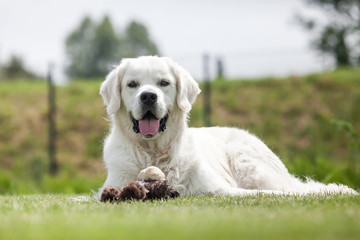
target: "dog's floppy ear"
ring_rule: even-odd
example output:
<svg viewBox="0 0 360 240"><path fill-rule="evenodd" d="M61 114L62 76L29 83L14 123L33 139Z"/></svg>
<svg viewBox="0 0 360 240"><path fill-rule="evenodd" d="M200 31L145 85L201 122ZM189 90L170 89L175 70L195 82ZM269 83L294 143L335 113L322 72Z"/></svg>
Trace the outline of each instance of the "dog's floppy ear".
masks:
<svg viewBox="0 0 360 240"><path fill-rule="evenodd" d="M176 63L171 60L172 59L167 58L167 60L173 71L176 78L177 96L177 103L180 109L186 112L186 113L190 112L193 103L195 102L196 98L201 91L198 84L193 78L188 71Z"/></svg>
<svg viewBox="0 0 360 240"><path fill-rule="evenodd" d="M121 101L120 92L120 84L122 76L124 73L127 64L126 60L122 60L120 64L108 74L105 80L101 85L100 90L100 94L102 97L107 110L107 113L110 115L115 114L120 108Z"/></svg>

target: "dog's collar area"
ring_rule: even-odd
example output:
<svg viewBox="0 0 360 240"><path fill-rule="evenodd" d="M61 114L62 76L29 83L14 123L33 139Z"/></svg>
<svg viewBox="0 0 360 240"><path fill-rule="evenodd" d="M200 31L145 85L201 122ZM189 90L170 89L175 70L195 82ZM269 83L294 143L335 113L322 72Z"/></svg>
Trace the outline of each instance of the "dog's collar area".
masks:
<svg viewBox="0 0 360 240"><path fill-rule="evenodd" d="M159 127L158 132L164 132L166 129L166 125L168 117L168 116L167 114L164 118L160 119L160 123ZM132 115L131 113L130 116L130 117L133 124L133 131L136 133L140 133L139 122L139 121L135 119Z"/></svg>

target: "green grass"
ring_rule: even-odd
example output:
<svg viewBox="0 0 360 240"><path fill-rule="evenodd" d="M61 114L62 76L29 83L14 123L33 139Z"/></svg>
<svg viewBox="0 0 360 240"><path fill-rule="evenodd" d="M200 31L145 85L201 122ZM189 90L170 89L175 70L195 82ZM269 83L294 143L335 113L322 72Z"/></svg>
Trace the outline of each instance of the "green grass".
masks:
<svg viewBox="0 0 360 240"><path fill-rule="evenodd" d="M236 197L183 197L175 200L147 202L125 202L118 204L104 204L96 201L87 196L69 195L21 195L17 196L0 196L0 239L148 239L296 239L360 239L360 198L356 196L329 195L323 196L268 196Z"/></svg>
<svg viewBox="0 0 360 240"><path fill-rule="evenodd" d="M47 175L47 94L45 81L28 81L0 82L0 195L0 216L0 239L204 239L360 239L360 198L356 196L329 195L323 196L271 196L233 197L184 197L169 201L139 202L112 204L99 203L89 196L57 194L22 195L18 193L88 193L100 187L105 177L101 156L101 142L108 128L104 106L98 92L100 81L76 81L67 86L57 87L57 121L58 137L57 141L60 172L55 178ZM230 125L247 129L262 138L285 163L291 173L301 176L309 176L325 183L332 182L344 183L356 189L360 188L359 149L353 147L354 141L342 128L334 124L334 119L344 120L352 125L354 131L360 133L360 69L341 69L333 72L281 79L270 78L250 81L218 81L212 83L212 120L214 125ZM202 94L191 112L191 126L202 126Z"/></svg>

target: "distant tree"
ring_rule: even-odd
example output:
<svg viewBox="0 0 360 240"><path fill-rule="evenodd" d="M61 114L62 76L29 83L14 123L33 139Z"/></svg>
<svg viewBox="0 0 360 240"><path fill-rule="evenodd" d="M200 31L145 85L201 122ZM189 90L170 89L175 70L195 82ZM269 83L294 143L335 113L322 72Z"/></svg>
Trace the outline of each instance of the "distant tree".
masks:
<svg viewBox="0 0 360 240"><path fill-rule="evenodd" d="M130 54L132 57L144 55L153 55L158 54L158 50L155 43L150 39L148 32L145 26L139 22L133 21L127 26L125 33L125 40L129 48L130 52Z"/></svg>
<svg viewBox="0 0 360 240"><path fill-rule="evenodd" d="M83 77L87 78L96 75L94 64L96 62L95 57L95 51L93 48L93 44L95 36L95 30L94 32L95 25L89 17L85 17L80 24L78 28L69 35L66 40L66 53L69 61L69 65L67 67L67 74L73 77Z"/></svg>
<svg viewBox="0 0 360 240"><path fill-rule="evenodd" d="M99 24L94 23L88 16L84 18L77 29L70 33L66 40L66 52L68 57L69 63L67 67L67 73L72 77L81 77L85 78L102 77L108 72L111 65L119 62L123 57L135 57L141 55L148 55L159 54L156 45L151 41L146 27L140 23L132 22L127 26L123 35L116 32L109 17L105 16Z"/></svg>
<svg viewBox="0 0 360 240"><path fill-rule="evenodd" d="M11 56L8 62L2 67L1 66L2 77L7 80L10 80L22 78L36 78L36 74L25 68L23 61L20 57L14 55L12 56Z"/></svg>
<svg viewBox="0 0 360 240"><path fill-rule="evenodd" d="M119 38L116 34L110 21L109 17L105 16L99 25L95 26L95 33L93 41L93 45L92 45L94 53L94 66L95 76L104 76L108 71L110 66L119 61L119 50L118 50L121 46L121 42Z"/></svg>
<svg viewBox="0 0 360 240"><path fill-rule="evenodd" d="M337 66L346 66L359 64L360 48L360 0L305 0L309 4L318 7L324 12L325 22L318 19L307 18L300 15L297 16L299 23L312 33L315 33L315 37L312 41L312 46L319 51L333 57Z"/></svg>

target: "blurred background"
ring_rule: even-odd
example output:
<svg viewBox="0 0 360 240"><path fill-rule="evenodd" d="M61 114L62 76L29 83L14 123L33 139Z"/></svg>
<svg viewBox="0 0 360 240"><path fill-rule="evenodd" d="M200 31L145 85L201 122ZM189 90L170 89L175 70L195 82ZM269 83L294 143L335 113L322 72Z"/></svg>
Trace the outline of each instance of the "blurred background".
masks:
<svg viewBox="0 0 360 240"><path fill-rule="evenodd" d="M273 0L174 1L158 0L149 1L141 0L125 1L113 0L93 1L17 0L0 0L0 194L56 192L71 193L87 193L100 187L106 176L102 161L102 141L108 131L109 124L99 91L100 84L111 67L119 63L122 58L146 55L168 56L186 68L200 84L203 91L193 108L189 125L198 127L211 125L234 126L246 129L258 136L282 159L291 173L303 178L307 176L323 182L336 182L346 184L356 189L360 188L359 152L360 146L360 0Z"/></svg>

